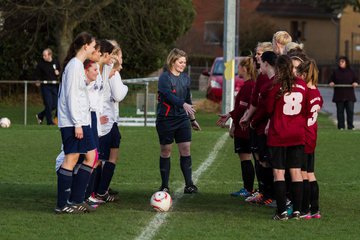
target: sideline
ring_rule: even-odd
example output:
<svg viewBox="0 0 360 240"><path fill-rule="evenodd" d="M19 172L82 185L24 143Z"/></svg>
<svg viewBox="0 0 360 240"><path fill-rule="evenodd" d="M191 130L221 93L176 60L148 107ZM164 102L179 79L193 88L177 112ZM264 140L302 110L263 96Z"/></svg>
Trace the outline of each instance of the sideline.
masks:
<svg viewBox="0 0 360 240"><path fill-rule="evenodd" d="M214 147L207 158L199 167L193 174L193 180L195 184L200 177L202 173L206 171L212 164L216 158L218 153L223 147L228 137L228 133L226 132L219 138ZM170 212L166 212L160 213L159 211L153 218L139 236L134 239L141 240L149 240L153 238L158 231L161 226L165 223L168 216ZM174 199L172 208L174 208L176 204L183 196L183 186L175 191L173 199Z"/></svg>

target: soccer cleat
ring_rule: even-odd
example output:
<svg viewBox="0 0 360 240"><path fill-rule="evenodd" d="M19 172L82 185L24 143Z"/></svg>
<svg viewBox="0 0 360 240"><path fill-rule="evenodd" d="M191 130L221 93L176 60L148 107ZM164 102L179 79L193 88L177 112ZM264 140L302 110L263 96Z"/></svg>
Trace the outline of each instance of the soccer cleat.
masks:
<svg viewBox="0 0 360 240"><path fill-rule="evenodd" d="M165 186L166 187L162 186L159 188L159 191L161 191L165 192L170 193L170 191L169 187Z"/></svg>
<svg viewBox="0 0 360 240"><path fill-rule="evenodd" d="M263 202L264 205L268 207L274 208L278 207L277 206L276 200L274 200L270 198L269 199L265 199Z"/></svg>
<svg viewBox="0 0 360 240"><path fill-rule="evenodd" d="M321 217L320 211L315 212L317 213L312 213L311 216L311 218L320 219Z"/></svg>
<svg viewBox="0 0 360 240"><path fill-rule="evenodd" d="M308 220L312 218L311 215L311 213L309 212L305 213L301 213L300 215L300 219L304 219Z"/></svg>
<svg viewBox="0 0 360 240"><path fill-rule="evenodd" d="M300 220L300 217L301 215L299 211L294 211L291 216L291 219Z"/></svg>
<svg viewBox="0 0 360 240"><path fill-rule="evenodd" d="M280 214L276 213L273 217L272 219L274 220L283 221L288 220L288 216L287 211L284 211L284 212Z"/></svg>
<svg viewBox="0 0 360 240"><path fill-rule="evenodd" d="M42 124L43 120L40 118L39 117L37 113L35 116L38 124Z"/></svg>
<svg viewBox="0 0 360 240"><path fill-rule="evenodd" d="M198 188L194 185L188 185L190 186L185 186L184 190L184 194L189 194L198 193Z"/></svg>
<svg viewBox="0 0 360 240"><path fill-rule="evenodd" d="M253 195L245 199L246 202L259 204L260 203L263 201L263 194L259 193L260 192L255 192Z"/></svg>
<svg viewBox="0 0 360 240"><path fill-rule="evenodd" d="M288 216L291 216L293 212L293 208L292 204L290 204L286 206L287 208L287 212Z"/></svg>
<svg viewBox="0 0 360 240"><path fill-rule="evenodd" d="M115 196L111 195L107 192L106 193L102 195L97 193L95 196L95 198L104 202L114 202L116 200Z"/></svg>
<svg viewBox="0 0 360 240"><path fill-rule="evenodd" d="M242 197L246 198L250 196L251 194L251 192L249 192L244 188L240 189L239 191L231 193L230 195L234 197Z"/></svg>
<svg viewBox="0 0 360 240"><path fill-rule="evenodd" d="M85 202L89 205L93 207L93 208L97 208L100 204L104 203L104 201L97 199L91 196L90 196Z"/></svg>
<svg viewBox="0 0 360 240"><path fill-rule="evenodd" d="M61 208L58 207L54 210L56 214L81 214L86 212L86 207L76 204L68 204Z"/></svg>
<svg viewBox="0 0 360 240"><path fill-rule="evenodd" d="M108 191L109 194L112 195L118 195L119 193L119 192L113 189L109 188Z"/></svg>

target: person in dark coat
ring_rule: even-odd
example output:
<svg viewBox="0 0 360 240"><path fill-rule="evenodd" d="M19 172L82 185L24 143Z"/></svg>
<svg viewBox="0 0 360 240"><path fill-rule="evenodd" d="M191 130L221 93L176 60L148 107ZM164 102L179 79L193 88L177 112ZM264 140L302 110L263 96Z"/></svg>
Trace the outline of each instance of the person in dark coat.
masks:
<svg viewBox="0 0 360 240"><path fill-rule="evenodd" d="M354 109L354 104L356 100L354 88L358 86L358 78L354 72L351 68L348 58L344 56L340 56L338 63L338 67L333 73L329 81L329 85L334 88L334 93L332 101L336 103L337 111L337 127L341 130L345 129L345 119L344 112L346 111L347 128L351 131L354 127L353 123ZM348 87L337 87L337 85L348 85Z"/></svg>

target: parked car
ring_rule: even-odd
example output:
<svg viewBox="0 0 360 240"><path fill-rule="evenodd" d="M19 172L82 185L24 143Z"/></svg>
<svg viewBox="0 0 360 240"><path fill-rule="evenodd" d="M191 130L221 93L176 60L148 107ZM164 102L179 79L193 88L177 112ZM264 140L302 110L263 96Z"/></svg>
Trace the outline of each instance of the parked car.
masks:
<svg viewBox="0 0 360 240"><path fill-rule="evenodd" d="M208 100L209 99L216 102L221 102L222 98L222 94L223 88L222 90L224 75L223 77L224 69L224 62L223 57L216 57L210 70L211 71L203 71L202 75L208 76L208 84L206 96ZM238 76L238 65L240 61L243 57L235 57L235 71L234 75L235 79L234 80L234 90L235 90L234 94L236 97L236 95L240 90L244 83L244 80Z"/></svg>

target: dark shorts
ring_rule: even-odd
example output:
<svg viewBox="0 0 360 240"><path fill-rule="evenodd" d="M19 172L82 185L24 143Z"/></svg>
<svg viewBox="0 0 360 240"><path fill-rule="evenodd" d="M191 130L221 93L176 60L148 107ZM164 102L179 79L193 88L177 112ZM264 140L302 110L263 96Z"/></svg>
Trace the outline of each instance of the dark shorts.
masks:
<svg viewBox="0 0 360 240"><path fill-rule="evenodd" d="M267 137L265 134L257 135L255 131L256 130L251 130L250 134L251 148L252 152L258 154L260 163L261 162L265 162L269 163L270 159L270 155L268 146L267 145Z"/></svg>
<svg viewBox="0 0 360 240"><path fill-rule="evenodd" d="M234 145L235 153L246 153L250 154L251 152L250 143L250 139L241 138L237 137L234 137Z"/></svg>
<svg viewBox="0 0 360 240"><path fill-rule="evenodd" d="M298 146L276 147L269 147L271 167L275 169L301 168L303 166L303 162L305 158L304 145L296 145Z"/></svg>
<svg viewBox="0 0 360 240"><path fill-rule="evenodd" d="M314 166L315 158L315 154L313 153L309 153L311 154L305 154L305 160L303 161L303 165L301 169L303 171L305 171L309 173L314 172Z"/></svg>
<svg viewBox="0 0 360 240"><path fill-rule="evenodd" d="M93 133L89 126L82 126L83 132L83 138L79 139L75 137L75 127L68 127L60 128L63 146L63 148L65 155L69 154L74 153L86 154L87 152L96 149Z"/></svg>
<svg viewBox="0 0 360 240"><path fill-rule="evenodd" d="M121 135L119 129L117 125L117 123L114 123L110 132L107 134L99 138L99 160L106 161L108 161L110 156L110 150L113 148L119 148L121 139Z"/></svg>
<svg viewBox="0 0 360 240"><path fill-rule="evenodd" d="M191 140L192 135L190 122L187 117L179 117L177 118L172 118L166 119L156 120L156 127L159 139L160 144L163 145L172 144L175 138L175 143L190 142Z"/></svg>
<svg viewBox="0 0 360 240"><path fill-rule="evenodd" d="M94 142L95 142L96 149L99 149L99 140L97 128L97 121L96 112L91 111L91 130L93 134L94 138ZM81 154L79 157L77 164L81 164L84 160L85 156L84 154Z"/></svg>

